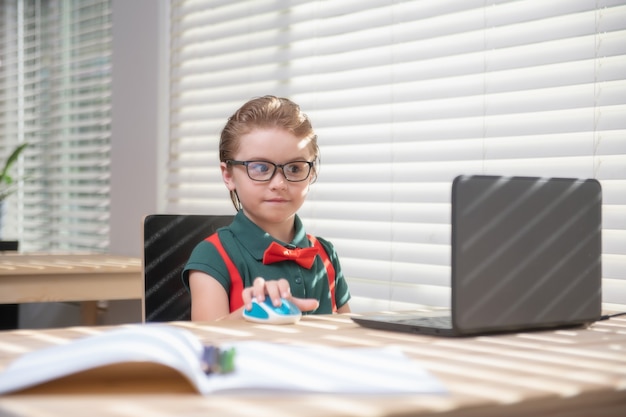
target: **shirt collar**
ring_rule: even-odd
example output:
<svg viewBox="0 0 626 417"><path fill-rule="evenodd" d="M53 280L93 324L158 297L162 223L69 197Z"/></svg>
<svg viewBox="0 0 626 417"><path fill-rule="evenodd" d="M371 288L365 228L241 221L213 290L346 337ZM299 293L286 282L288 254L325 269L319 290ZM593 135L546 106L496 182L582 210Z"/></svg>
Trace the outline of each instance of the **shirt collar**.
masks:
<svg viewBox="0 0 626 417"><path fill-rule="evenodd" d="M276 242L281 245L289 247L309 247L310 243L307 237L301 220L298 215L295 215L294 220L295 233L294 238L291 242L284 242L274 238L254 223L240 210L229 227L233 234L235 239L257 260L262 260L264 252L272 242Z"/></svg>

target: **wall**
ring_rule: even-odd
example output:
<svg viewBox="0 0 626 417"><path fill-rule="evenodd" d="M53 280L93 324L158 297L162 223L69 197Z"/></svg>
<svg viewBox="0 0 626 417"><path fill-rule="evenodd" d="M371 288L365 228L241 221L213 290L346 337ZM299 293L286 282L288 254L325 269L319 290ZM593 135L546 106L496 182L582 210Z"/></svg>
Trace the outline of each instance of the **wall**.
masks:
<svg viewBox="0 0 626 417"><path fill-rule="evenodd" d="M113 61L111 187L111 252L124 255L141 256L141 221L144 215L158 212L158 185L163 183L166 171L164 149L166 145L168 80L166 71L168 47L164 31L167 19L167 1L141 0L113 0Z"/></svg>

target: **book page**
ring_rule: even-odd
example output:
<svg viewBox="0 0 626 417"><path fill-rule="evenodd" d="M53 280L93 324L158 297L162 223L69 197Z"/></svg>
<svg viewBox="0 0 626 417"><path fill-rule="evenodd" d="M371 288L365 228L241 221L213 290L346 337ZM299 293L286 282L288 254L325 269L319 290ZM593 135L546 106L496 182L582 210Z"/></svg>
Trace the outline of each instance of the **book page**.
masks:
<svg viewBox="0 0 626 417"><path fill-rule="evenodd" d="M146 325L135 325L113 330L76 340L64 345L59 345L28 353L19 358L8 366L0 375L0 394L24 389L53 380L85 371L117 364L133 362L158 364L174 369L187 379L198 391L205 391L206 378L201 366L201 357L203 347L199 340L188 331L170 326L150 324Z"/></svg>

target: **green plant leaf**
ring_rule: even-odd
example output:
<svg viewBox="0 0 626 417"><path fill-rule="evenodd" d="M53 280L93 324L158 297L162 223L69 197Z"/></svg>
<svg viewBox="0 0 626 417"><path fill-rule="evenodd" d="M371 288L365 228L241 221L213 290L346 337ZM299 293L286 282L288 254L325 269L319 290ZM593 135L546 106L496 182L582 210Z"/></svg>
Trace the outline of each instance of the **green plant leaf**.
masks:
<svg viewBox="0 0 626 417"><path fill-rule="evenodd" d="M0 182L8 184L11 184L13 181L12 177L8 173L13 164L17 161L21 153L29 144L28 143L24 143L15 148L15 149L6 161L3 169L0 175Z"/></svg>

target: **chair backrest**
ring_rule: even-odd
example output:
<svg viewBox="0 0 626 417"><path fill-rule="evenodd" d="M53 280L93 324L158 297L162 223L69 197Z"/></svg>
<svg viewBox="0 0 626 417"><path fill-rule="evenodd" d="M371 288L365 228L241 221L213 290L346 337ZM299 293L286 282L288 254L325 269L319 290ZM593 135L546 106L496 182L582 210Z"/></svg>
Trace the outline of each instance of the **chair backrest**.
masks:
<svg viewBox="0 0 626 417"><path fill-rule="evenodd" d="M161 322L166 321L189 320L191 313L191 299L189 293L182 283L181 273L194 247L220 227L228 225L232 222L234 215L191 215L155 214L147 216L144 220L143 227L144 250L143 255L144 287L144 294L142 305L143 322Z"/></svg>
<svg viewBox="0 0 626 417"><path fill-rule="evenodd" d="M0 304L0 330L18 329L19 325L19 304ZM11 252L19 250L19 241L0 241L0 252Z"/></svg>

